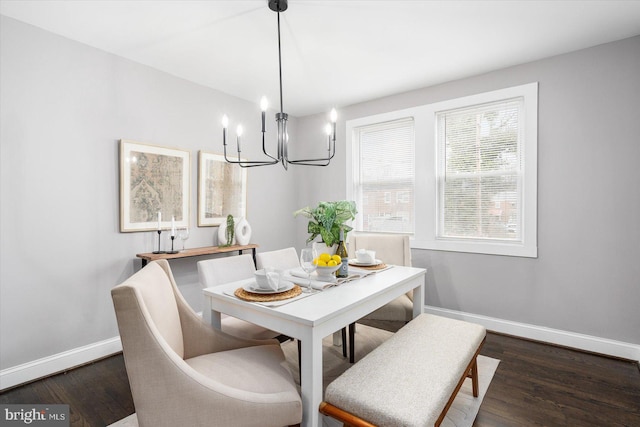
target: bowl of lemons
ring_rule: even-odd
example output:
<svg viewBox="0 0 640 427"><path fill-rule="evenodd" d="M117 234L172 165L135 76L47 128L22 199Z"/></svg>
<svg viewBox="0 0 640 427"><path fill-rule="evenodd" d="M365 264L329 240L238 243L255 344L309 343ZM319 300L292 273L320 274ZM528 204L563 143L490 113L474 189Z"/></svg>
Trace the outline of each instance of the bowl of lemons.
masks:
<svg viewBox="0 0 640 427"><path fill-rule="evenodd" d="M333 276L335 272L340 268L341 262L341 257L338 255L331 255L327 253L321 253L315 260L314 258L314 263L317 267L317 275L320 277L328 277Z"/></svg>

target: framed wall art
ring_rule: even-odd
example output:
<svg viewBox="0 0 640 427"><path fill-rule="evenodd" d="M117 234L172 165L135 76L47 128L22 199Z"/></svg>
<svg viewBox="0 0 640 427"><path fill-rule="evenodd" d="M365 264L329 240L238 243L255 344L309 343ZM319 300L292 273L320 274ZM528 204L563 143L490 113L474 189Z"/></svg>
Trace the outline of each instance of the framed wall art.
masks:
<svg viewBox="0 0 640 427"><path fill-rule="evenodd" d="M120 232L126 232L145 231L171 228L173 216L175 227L188 227L189 223L190 175L190 151L163 147L122 139L120 143Z"/></svg>
<svg viewBox="0 0 640 427"><path fill-rule="evenodd" d="M235 218L246 217L246 169L234 164L227 163L222 155L199 151L198 182L198 226L218 226L226 221L226 217L230 214Z"/></svg>

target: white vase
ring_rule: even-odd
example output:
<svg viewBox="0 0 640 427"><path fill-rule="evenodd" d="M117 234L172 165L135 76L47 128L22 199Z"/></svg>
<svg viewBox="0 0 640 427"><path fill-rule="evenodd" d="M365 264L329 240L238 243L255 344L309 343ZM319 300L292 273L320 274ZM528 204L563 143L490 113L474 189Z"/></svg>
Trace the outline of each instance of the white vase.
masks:
<svg viewBox="0 0 640 427"><path fill-rule="evenodd" d="M224 246L228 244L230 245L234 245L235 243L236 238L235 237L235 232L233 238L231 242L227 242L226 234L226 230L227 226L226 221L218 227L218 245L220 246Z"/></svg>
<svg viewBox="0 0 640 427"><path fill-rule="evenodd" d="M236 244L240 245L245 245L249 244L252 232L251 226L245 218L241 218L236 224L235 231Z"/></svg>
<svg viewBox="0 0 640 427"><path fill-rule="evenodd" d="M334 255L336 250L337 250L337 244L333 244L335 245L329 247L323 242L313 242L313 246L315 249L318 255L323 254L321 253L326 253L330 255Z"/></svg>

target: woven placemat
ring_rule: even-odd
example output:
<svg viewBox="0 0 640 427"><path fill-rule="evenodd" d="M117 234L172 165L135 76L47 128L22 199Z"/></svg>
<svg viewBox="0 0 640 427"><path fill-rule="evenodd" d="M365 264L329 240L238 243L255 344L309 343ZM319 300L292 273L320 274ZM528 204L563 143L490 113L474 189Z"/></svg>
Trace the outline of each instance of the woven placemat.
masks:
<svg viewBox="0 0 640 427"><path fill-rule="evenodd" d="M368 270L379 270L387 268L387 265L384 263L372 266L364 266L350 263L349 265L355 267L359 269Z"/></svg>
<svg viewBox="0 0 640 427"><path fill-rule="evenodd" d="M266 302L279 301L295 297L301 294L301 289L299 285L294 285L294 287L287 291L271 294L264 294L248 292L242 288L235 289L234 295L238 298L246 301L257 302Z"/></svg>

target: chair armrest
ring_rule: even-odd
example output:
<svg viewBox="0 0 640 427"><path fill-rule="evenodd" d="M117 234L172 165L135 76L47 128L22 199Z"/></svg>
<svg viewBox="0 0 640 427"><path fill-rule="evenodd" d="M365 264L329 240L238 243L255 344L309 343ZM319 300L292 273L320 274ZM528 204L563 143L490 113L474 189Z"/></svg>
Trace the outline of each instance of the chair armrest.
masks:
<svg viewBox="0 0 640 427"><path fill-rule="evenodd" d="M213 327L207 323L189 307L185 307L180 303L178 303L178 309L182 326L184 347L184 358L187 359L210 353L260 345L275 344L279 344L278 340L274 339L264 340L255 340L237 337L226 333Z"/></svg>

